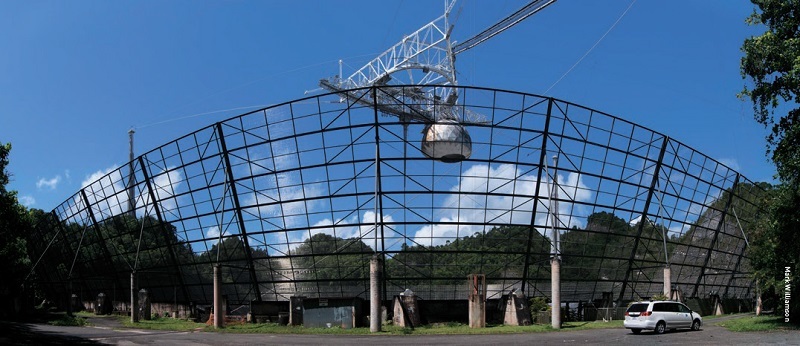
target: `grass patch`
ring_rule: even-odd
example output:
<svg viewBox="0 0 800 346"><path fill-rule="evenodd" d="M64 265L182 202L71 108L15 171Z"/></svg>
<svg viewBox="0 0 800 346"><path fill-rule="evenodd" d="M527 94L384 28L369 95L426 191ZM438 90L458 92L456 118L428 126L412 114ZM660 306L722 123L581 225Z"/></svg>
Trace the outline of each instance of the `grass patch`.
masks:
<svg viewBox="0 0 800 346"><path fill-rule="evenodd" d="M702 316L704 322L707 320L712 320L725 317L729 317L738 315L743 317L746 316L752 316L752 313L732 313L732 314L712 315Z"/></svg>
<svg viewBox="0 0 800 346"><path fill-rule="evenodd" d="M65 314L47 322L49 324L55 326L83 326L87 325L86 319L82 317L78 316L69 316Z"/></svg>
<svg viewBox="0 0 800 346"><path fill-rule="evenodd" d="M788 330L800 330L798 326L790 323L786 323L782 317L778 316L765 316L749 316L733 319L727 321L719 322L717 325L724 327L731 331L738 332L754 332L765 331Z"/></svg>
<svg viewBox="0 0 800 346"><path fill-rule="evenodd" d="M149 320L141 320L137 323L133 323L130 321L130 317L124 316L120 316L119 319L123 326L131 328L158 330L186 331L190 331L198 329L205 329L207 328L206 324L181 319L163 318L157 318ZM213 330L212 326L209 330Z"/></svg>
<svg viewBox="0 0 800 346"><path fill-rule="evenodd" d="M344 329L336 327L330 328L307 328L300 326L287 326L274 323L257 323L231 324L221 329L215 329L202 323L197 323L184 320L178 320L167 318L161 318L148 321L144 321L134 324L127 319L120 321L127 327L147 329L164 330L191 331L199 329L209 332L254 334L300 334L333 335L371 335L369 328L360 328ZM449 323L431 324L412 329L389 325L383 326L382 331L379 335L469 335L535 333L556 331L549 325L516 326L496 325L490 325L485 328L474 329L465 324ZM588 322L565 322L561 331L572 331L594 329L623 328L622 320L609 322L596 321Z"/></svg>
<svg viewBox="0 0 800 346"><path fill-rule="evenodd" d="M623 320L614 320L609 322L597 321L571 322L565 322L562 326L562 330L567 331L587 330L594 329L605 329L624 328Z"/></svg>

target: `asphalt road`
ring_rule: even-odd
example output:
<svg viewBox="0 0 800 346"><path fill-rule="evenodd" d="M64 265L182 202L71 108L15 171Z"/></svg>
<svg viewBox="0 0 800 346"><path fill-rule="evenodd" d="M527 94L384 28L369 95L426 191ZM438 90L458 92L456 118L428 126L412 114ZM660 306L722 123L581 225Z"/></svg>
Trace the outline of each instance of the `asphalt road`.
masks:
<svg viewBox="0 0 800 346"><path fill-rule="evenodd" d="M683 331L668 332L662 335L646 332L636 335L625 329L604 329L504 335L433 335L429 336L409 335L364 335L360 336L243 334L235 334L204 332L178 332L145 330L122 328L112 320L105 321L92 318L92 327L59 327L42 324L15 324L3 323L0 327L0 344L51 345L56 344L167 345L373 345L517 345L542 344L546 345L567 344L595 344L610 345L614 344L703 345L800 345L800 332L741 333L728 331L713 324L727 318L712 320L699 332Z"/></svg>

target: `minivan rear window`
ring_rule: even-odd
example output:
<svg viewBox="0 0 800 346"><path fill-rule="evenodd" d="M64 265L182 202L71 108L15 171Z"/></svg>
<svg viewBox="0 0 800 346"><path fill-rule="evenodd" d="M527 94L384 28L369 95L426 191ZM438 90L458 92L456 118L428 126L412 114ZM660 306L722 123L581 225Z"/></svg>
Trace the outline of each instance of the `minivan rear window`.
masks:
<svg viewBox="0 0 800 346"><path fill-rule="evenodd" d="M630 312L642 312L647 311L648 305L650 304L632 304L628 309L627 311Z"/></svg>
<svg viewBox="0 0 800 346"><path fill-rule="evenodd" d="M679 311L678 306L676 303L655 303L653 307L653 311L658 312L677 312Z"/></svg>

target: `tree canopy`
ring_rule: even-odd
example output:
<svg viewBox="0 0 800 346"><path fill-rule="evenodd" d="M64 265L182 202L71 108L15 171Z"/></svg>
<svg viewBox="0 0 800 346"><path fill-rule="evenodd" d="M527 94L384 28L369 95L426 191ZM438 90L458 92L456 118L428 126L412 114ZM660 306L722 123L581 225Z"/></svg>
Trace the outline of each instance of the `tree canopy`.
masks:
<svg viewBox="0 0 800 346"><path fill-rule="evenodd" d="M776 166L778 177L781 183L766 201L769 206L770 216L761 226L753 237L750 253L754 271L763 288L779 294L783 293L784 270L788 267L794 274L800 270L800 248L796 245L800 240L800 173L800 85L800 0L751 0L758 8L746 21L752 25L763 25L767 30L761 35L747 38L742 45L741 74L743 78L752 81L752 86L745 85L740 97L748 97L754 104L755 119L760 123L771 128L767 141L767 153ZM800 282L796 273L789 284L796 288ZM800 315L800 304L794 303L793 314ZM794 323L800 322L795 318Z"/></svg>
<svg viewBox="0 0 800 346"><path fill-rule="evenodd" d="M768 152L772 153L772 160L776 165L781 181L797 186L800 173L800 151L796 150L800 142L800 0L751 0L760 10L753 13L746 21L752 25L764 25L768 30L761 35L747 38L742 45L744 55L741 59L741 75L753 82L752 86L746 85L739 96L749 98L754 104L755 120L766 126L771 126L771 133L767 136Z"/></svg>
<svg viewBox="0 0 800 346"><path fill-rule="evenodd" d="M26 208L18 203L15 191L10 191L5 187L10 181L11 174L7 170L11 144L0 144L0 264L0 277L4 278L0 282L0 318L11 309L11 300L20 295L23 282L30 269L31 262L26 250L27 246L25 237L32 229L31 216Z"/></svg>

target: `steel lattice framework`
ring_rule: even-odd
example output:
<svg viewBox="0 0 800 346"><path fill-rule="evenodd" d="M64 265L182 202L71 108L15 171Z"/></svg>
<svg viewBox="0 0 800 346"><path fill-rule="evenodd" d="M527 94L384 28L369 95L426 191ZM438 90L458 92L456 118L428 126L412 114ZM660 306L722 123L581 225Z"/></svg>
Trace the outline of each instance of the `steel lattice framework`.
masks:
<svg viewBox="0 0 800 346"><path fill-rule="evenodd" d="M369 258L376 252L383 258L382 293L389 297L409 287L424 299L466 299L465 277L472 272L486 274L490 298L516 287L529 296L549 295L550 227L555 226L560 235L562 301L590 301L609 291L620 301L661 293L664 265L671 265L673 285L687 296L751 297L753 281L748 275L747 236L761 212L755 202L764 190L727 166L665 135L611 115L562 100L530 94L482 88L453 86L460 95L457 110L485 115L487 122L464 124L472 139L472 157L456 164L427 159L420 151L420 134L426 124L383 115L379 104L348 100L341 102L337 94L320 95L288 102L221 121L149 151L85 187L54 209L29 237L32 257L42 256L34 277L50 294L66 296L70 289L88 299L103 291L121 301L130 295L130 272L137 270L141 286L150 289L152 301L211 303L212 266L218 262L223 267L223 287L230 303L243 304L253 300L286 300L290 297L369 297ZM414 86L375 87L345 91L369 100L399 100L392 107L415 109L397 90L414 93Z"/></svg>

